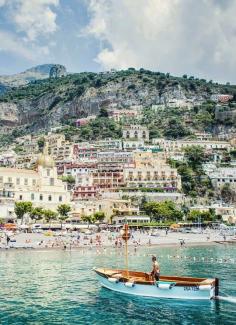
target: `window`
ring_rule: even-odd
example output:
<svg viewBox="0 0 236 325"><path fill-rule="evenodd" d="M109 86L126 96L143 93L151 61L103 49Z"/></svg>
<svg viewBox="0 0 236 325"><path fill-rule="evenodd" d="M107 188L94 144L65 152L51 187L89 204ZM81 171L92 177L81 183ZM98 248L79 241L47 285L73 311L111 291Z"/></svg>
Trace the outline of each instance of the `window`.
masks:
<svg viewBox="0 0 236 325"><path fill-rule="evenodd" d="M54 186L54 178L50 178L50 186Z"/></svg>
<svg viewBox="0 0 236 325"><path fill-rule="evenodd" d="M28 185L28 179L24 179L24 185Z"/></svg>
<svg viewBox="0 0 236 325"><path fill-rule="evenodd" d="M1 175L0 179L0 183L3 183L3 177Z"/></svg>
<svg viewBox="0 0 236 325"><path fill-rule="evenodd" d="M31 200L34 200L34 193L31 193Z"/></svg>
<svg viewBox="0 0 236 325"><path fill-rule="evenodd" d="M19 185L20 185L20 178L17 178L16 180L16 184Z"/></svg>
<svg viewBox="0 0 236 325"><path fill-rule="evenodd" d="M8 177L8 182L11 183L12 182L12 178L10 177Z"/></svg>
<svg viewBox="0 0 236 325"><path fill-rule="evenodd" d="M50 176L50 169L47 169L47 176Z"/></svg>
<svg viewBox="0 0 236 325"><path fill-rule="evenodd" d="M52 198L50 194L48 197L48 201L52 201Z"/></svg>
<svg viewBox="0 0 236 325"><path fill-rule="evenodd" d="M19 198L19 200L22 200L22 195L20 195Z"/></svg>
<svg viewBox="0 0 236 325"><path fill-rule="evenodd" d="M39 198L41 202L43 199L43 195L41 193Z"/></svg>
<svg viewBox="0 0 236 325"><path fill-rule="evenodd" d="M36 180L34 178L32 181L32 185L35 186L36 184Z"/></svg>
<svg viewBox="0 0 236 325"><path fill-rule="evenodd" d="M59 196L59 202L63 201L62 200L62 196Z"/></svg>

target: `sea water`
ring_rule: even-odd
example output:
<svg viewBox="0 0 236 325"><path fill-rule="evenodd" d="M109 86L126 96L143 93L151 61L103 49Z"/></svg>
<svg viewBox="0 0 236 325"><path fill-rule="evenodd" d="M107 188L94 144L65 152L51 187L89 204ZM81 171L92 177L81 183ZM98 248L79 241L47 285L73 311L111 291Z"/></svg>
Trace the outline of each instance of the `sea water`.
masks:
<svg viewBox="0 0 236 325"><path fill-rule="evenodd" d="M129 268L134 270L151 271L151 254L157 255L161 268L161 274L194 276L199 277L218 277L220 281L220 294L226 298L213 301L187 301L167 299L155 299L131 296L113 292L101 287L92 270L93 267L124 267L123 249L103 249L60 251L9 250L0 252L0 324L25 324L45 325L58 324L100 324L104 325L123 324L185 324L217 324L221 325L236 324L236 247L232 245L220 245L203 247L169 248L154 247L146 248L138 248L136 254L133 248L129 248L130 257L129 262Z"/></svg>

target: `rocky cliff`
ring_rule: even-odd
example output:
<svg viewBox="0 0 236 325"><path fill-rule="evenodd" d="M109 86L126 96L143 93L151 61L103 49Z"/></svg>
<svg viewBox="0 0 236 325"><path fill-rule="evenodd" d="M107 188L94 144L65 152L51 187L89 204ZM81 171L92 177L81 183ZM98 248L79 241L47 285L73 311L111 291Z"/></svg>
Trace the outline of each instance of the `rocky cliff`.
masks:
<svg viewBox="0 0 236 325"><path fill-rule="evenodd" d="M229 93L235 96L236 92L236 86L221 85L203 80L185 77L181 78L171 76L167 74L157 72L153 72L141 69L137 71L133 69L108 73L81 73L64 76L65 70L58 66L54 66L53 71L47 67L46 72L50 74L51 70L51 78L39 81L35 80L25 86L21 86L7 92L0 97L0 133L8 132L19 127L26 132L37 132L43 130L48 130L52 127L60 125L69 119L74 119L87 116L93 114L98 114L100 108L104 107L108 109L116 107L120 109L140 105L147 107L158 104L164 104L166 108L172 101L180 100L187 101L194 105L210 99L210 96L214 93ZM36 68L33 73L38 73Z"/></svg>

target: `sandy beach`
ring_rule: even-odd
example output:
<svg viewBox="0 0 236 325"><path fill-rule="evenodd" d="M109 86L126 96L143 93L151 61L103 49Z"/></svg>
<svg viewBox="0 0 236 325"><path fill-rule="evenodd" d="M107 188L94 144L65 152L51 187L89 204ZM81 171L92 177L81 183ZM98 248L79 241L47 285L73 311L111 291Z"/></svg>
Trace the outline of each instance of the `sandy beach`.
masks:
<svg viewBox="0 0 236 325"><path fill-rule="evenodd" d="M118 232L104 232L88 235L76 232L69 233L53 232L47 232L43 233L19 233L10 236L10 240L7 246L6 235L1 233L0 249L24 249L28 248L35 249L74 249L100 247L122 247L123 243ZM154 236L147 232L133 231L129 242L129 246L134 246L134 248L138 248L140 246L181 246L181 241L183 246L193 246L212 245L219 241L223 242L224 240L223 236L217 231L212 230L202 233L191 233L169 232L167 233L163 230L158 230ZM227 236L225 242L226 243L232 239L232 237Z"/></svg>

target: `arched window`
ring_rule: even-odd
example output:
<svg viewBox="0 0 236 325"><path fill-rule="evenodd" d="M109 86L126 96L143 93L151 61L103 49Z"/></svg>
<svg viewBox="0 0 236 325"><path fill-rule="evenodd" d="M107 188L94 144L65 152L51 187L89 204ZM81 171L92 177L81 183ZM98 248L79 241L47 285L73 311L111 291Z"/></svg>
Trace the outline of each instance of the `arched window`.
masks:
<svg viewBox="0 0 236 325"><path fill-rule="evenodd" d="M48 201L52 201L52 196L50 194L48 197Z"/></svg>

